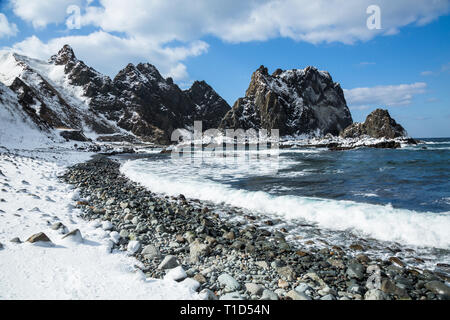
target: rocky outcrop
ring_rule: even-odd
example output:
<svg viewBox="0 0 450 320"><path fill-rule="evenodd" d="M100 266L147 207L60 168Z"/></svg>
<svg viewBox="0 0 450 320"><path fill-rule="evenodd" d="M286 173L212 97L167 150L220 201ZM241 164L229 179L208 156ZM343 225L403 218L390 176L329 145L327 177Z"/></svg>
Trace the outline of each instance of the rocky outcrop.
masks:
<svg viewBox="0 0 450 320"><path fill-rule="evenodd" d="M165 144L170 143L170 137L173 130L180 128L192 128L194 120L203 120L205 129L218 126L223 116L230 108L222 98L205 82L196 82L189 90L183 91L169 78L164 78L154 65L143 63L137 65L129 64L112 79L100 73L79 60L70 46L66 45L46 62L32 59L12 53L0 55L0 71L5 70L0 79L16 93L23 109L34 122L44 129L64 128L80 132L91 132L104 141L147 141Z"/></svg>
<svg viewBox="0 0 450 320"><path fill-rule="evenodd" d="M86 142L90 140L84 135L82 131L78 130L63 130L60 132L60 136L64 138L68 141L71 140L73 141Z"/></svg>
<svg viewBox="0 0 450 320"><path fill-rule="evenodd" d="M78 59L70 46L65 45L58 53L50 58L49 63L59 66L64 66L64 72L69 83L76 87L81 87L84 96L89 99L89 104L92 109L101 112L117 111L126 106L117 99L118 91L115 87L111 79L107 76L103 75L94 69L88 66L82 61Z"/></svg>
<svg viewBox="0 0 450 320"><path fill-rule="evenodd" d="M218 125L223 116L230 108L222 98L208 85L204 82L195 82L191 89L183 91L175 84L171 78L164 78L159 72L156 67L148 63L129 64L117 74L113 80L101 74L78 60L70 46L64 46L59 53L51 58L50 62L56 65L64 65L64 70L70 83L75 86L82 87L83 95L89 99L89 105L91 109L101 114L122 128L145 141L160 143L169 143L172 131L179 128L188 128L193 126L194 120L204 120L204 129Z"/></svg>
<svg viewBox="0 0 450 320"><path fill-rule="evenodd" d="M89 104L92 109L104 115L108 119L116 123L119 127L128 131L145 141L160 143L169 143L172 131L176 129L192 127L194 120L204 120L204 129L218 125L223 116L230 108L222 98L208 85L204 82L194 83L191 89L183 91L175 84L171 78L164 78L159 72L156 67L148 63L129 64L117 74L113 80L99 73L78 60L69 46L64 46L58 54L49 60L56 65L65 65L64 69L71 84L75 86L81 86L85 96L89 98Z"/></svg>
<svg viewBox="0 0 450 320"><path fill-rule="evenodd" d="M346 138L357 138L361 137L366 136L373 138L384 138L391 139L403 137L407 137L407 133L405 129L392 118L387 110L377 109L369 115L364 123L355 123L348 127L341 133L341 137Z"/></svg>
<svg viewBox="0 0 450 320"><path fill-rule="evenodd" d="M172 78L164 79L153 65L146 63L136 65L130 64L118 73L113 82L120 93L119 100L125 103L126 107L121 114L119 122L119 126L134 133L135 134L144 138L149 137L155 137L158 143L170 142L170 135L172 131L178 128L185 128L190 125L193 126L194 105L191 101L177 85L173 83Z"/></svg>
<svg viewBox="0 0 450 320"><path fill-rule="evenodd" d="M72 51L65 47L49 63L33 59L13 53L3 53L0 58L0 70L3 75L1 80L17 95L19 105L42 130L50 130L62 127L76 130L91 131L100 134L111 134L119 131L118 127L109 122L95 111L90 109L86 104L87 98L77 96L78 88L70 83L70 79L66 74L59 72L57 62L70 61L75 64L76 59ZM68 50L73 54L67 54Z"/></svg>
<svg viewBox="0 0 450 320"><path fill-rule="evenodd" d="M328 72L320 71L313 67L285 71L278 69L270 76L266 67L262 66L252 74L251 82L245 96L237 100L232 109L226 115L221 123L221 128L246 129L279 129L280 136L293 135L323 135L330 134L336 135L353 123L351 115L346 103L343 91L338 83L333 82L332 78Z"/></svg>
<svg viewBox="0 0 450 320"><path fill-rule="evenodd" d="M194 120L201 120L203 123L203 131L212 128L218 128L224 116L231 108L227 102L210 86L204 81L195 81L189 90L184 91L185 93L195 105L195 110Z"/></svg>
<svg viewBox="0 0 450 320"><path fill-rule="evenodd" d="M64 133L66 139L84 140L86 131L102 141L145 141L169 145L172 132L176 129L192 129L195 120L203 121L203 130L218 127L222 129L279 129L280 136L322 136L329 135L347 137L369 136L375 138L393 138L406 136L406 131L390 117L386 110L377 110L369 116L364 124L354 124L340 85L334 82L329 73L312 67L284 71L278 68L271 76L263 65L253 73L250 84L244 97L237 100L232 109L227 103L213 88L203 81L195 81L190 89L182 91L170 78L164 78L154 66L148 63L129 64L112 79L98 72L77 58L71 47L66 45L46 62L32 59L13 53L0 53L0 80L15 93L21 110L43 131L54 133L53 129L62 129L80 134Z"/></svg>

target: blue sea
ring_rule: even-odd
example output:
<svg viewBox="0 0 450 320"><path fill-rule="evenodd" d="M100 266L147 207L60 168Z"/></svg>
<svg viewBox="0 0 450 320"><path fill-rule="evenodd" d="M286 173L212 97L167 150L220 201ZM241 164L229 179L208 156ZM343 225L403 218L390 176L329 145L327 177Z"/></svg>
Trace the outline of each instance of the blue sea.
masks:
<svg viewBox="0 0 450 320"><path fill-rule="evenodd" d="M379 149L363 148L345 151L330 151L326 149L310 148L283 149L274 157L262 157L256 152L243 152L218 156L203 152L175 159L171 155L149 154L125 161L122 166L122 172L155 192L168 195L184 195L189 198L202 200L218 207L225 213L228 208L239 208L240 212L249 213L266 218L278 219L289 232L291 239L316 239L321 237L343 245L360 241L372 241L371 247L380 249L379 255L384 255L382 248L397 246L401 248L415 248L415 254L427 257L434 263L450 262L450 138L436 139L419 139L423 142L416 146L404 146L400 149Z"/></svg>

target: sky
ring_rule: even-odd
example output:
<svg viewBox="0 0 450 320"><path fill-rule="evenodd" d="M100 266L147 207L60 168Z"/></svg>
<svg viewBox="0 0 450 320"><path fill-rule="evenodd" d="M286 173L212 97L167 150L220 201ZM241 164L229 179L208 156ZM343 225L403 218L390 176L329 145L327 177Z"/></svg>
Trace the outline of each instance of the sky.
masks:
<svg viewBox="0 0 450 320"><path fill-rule="evenodd" d="M265 65L271 73L277 69L296 69L311 66L328 71L344 90L346 99L355 121L362 122L370 112L379 107L388 109L393 117L414 137L450 137L450 0L251 0L171 0L0 0L0 49L11 50L36 58L47 59L65 44L72 46L78 58L103 73L113 77L129 63L149 62L155 65L163 75L172 77L181 88L188 88L194 80L205 80L231 105L240 97L244 96L252 74L260 65Z"/></svg>

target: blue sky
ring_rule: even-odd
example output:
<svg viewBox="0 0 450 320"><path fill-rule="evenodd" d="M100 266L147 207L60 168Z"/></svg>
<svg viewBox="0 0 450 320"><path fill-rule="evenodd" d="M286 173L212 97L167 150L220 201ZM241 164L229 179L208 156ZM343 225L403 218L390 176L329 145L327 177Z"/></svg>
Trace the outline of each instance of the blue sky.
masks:
<svg viewBox="0 0 450 320"><path fill-rule="evenodd" d="M113 76L129 62L137 63L147 61L156 65L164 75L173 77L181 87L186 87L194 80L205 80L232 105L237 98L244 95L252 73L262 64L269 68L269 72L278 69L303 68L310 65L329 71L335 81L341 83L355 121L363 121L367 115L377 107L383 107L415 137L450 137L450 1L431 2L418 0L378 1L350 0L338 2L338 6L329 8L329 2L321 0L322 7L312 6L302 0L286 0L282 5L274 0L249 1L244 4L239 1L198 0L185 7L185 2L129 0L125 3L118 0L57 0L38 1L30 0L0 0L0 48L11 49L38 58L47 58L67 42L73 47L78 57L101 72ZM381 30L368 30L366 20L370 15L365 10L369 4L377 4L381 8ZM66 24L68 18L67 7L76 4L80 9L80 29L69 29Z"/></svg>

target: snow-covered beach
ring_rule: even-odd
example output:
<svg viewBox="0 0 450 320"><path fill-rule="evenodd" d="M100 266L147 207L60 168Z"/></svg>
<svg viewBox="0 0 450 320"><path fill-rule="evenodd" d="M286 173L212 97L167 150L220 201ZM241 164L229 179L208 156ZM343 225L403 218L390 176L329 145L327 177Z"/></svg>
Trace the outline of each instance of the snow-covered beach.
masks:
<svg viewBox="0 0 450 320"><path fill-rule="evenodd" d="M112 243L115 239L108 226L100 221L89 222L80 218L80 210L75 207L76 202L80 201L78 193L72 186L63 183L57 178L69 165L89 159L92 153L74 151L65 147L51 150L8 152L2 149L0 155L0 299L151 299L201 299L200 295L192 289L189 284L168 280L147 279L139 268L140 262L125 252L111 251ZM45 233L52 243L29 243L25 241L30 237L41 232ZM70 237L62 239L65 233L77 229L81 232L82 238Z"/></svg>

